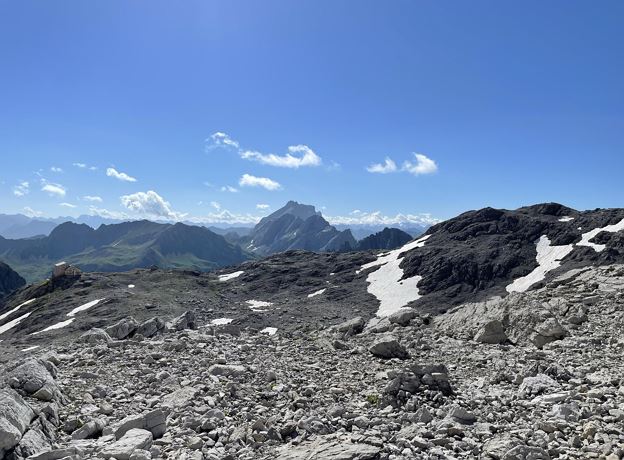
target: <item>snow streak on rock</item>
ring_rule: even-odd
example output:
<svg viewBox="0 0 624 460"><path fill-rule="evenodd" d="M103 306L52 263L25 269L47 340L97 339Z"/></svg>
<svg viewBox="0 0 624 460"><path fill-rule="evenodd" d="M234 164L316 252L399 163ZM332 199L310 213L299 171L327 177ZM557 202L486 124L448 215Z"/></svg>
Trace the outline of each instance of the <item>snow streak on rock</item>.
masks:
<svg viewBox="0 0 624 460"><path fill-rule="evenodd" d="M532 272L525 276L517 279L506 287L507 292L524 292L534 284L545 279L547 273L557 268L561 265L561 260L567 256L573 249L573 245L551 246L548 236L542 235L536 244L538 266Z"/></svg>
<svg viewBox="0 0 624 460"><path fill-rule="evenodd" d="M247 300L246 302L251 310L255 312L263 312L267 311L265 307L269 307L273 305L273 303L264 301L252 300Z"/></svg>
<svg viewBox="0 0 624 460"><path fill-rule="evenodd" d="M312 298L322 294L326 291L326 288L324 288L307 295L308 298Z"/></svg>
<svg viewBox="0 0 624 460"><path fill-rule="evenodd" d="M230 323L234 320L230 318L216 318L218 319L213 319L211 322L212 325L225 325Z"/></svg>
<svg viewBox="0 0 624 460"><path fill-rule="evenodd" d="M67 326L72 323L75 319L73 317L68 320L62 321L53 325L50 326L40 331L30 334L33 335L37 335L46 332L63 328Z"/></svg>
<svg viewBox="0 0 624 460"><path fill-rule="evenodd" d="M262 333L270 335L275 335L277 331L277 328L273 327L266 327L259 332Z"/></svg>
<svg viewBox="0 0 624 460"><path fill-rule="evenodd" d="M400 265L402 261L402 254L416 248L423 247L430 234L425 236L411 242L400 248L380 255L377 260L364 265L360 268L363 270L379 266L379 269L370 273L367 278L368 286L367 290L379 300L380 304L379 308L377 312L377 316L382 317L388 316L406 305L410 302L420 298L419 290L417 286L422 277L418 276L402 280L404 272Z"/></svg>
<svg viewBox="0 0 624 460"><path fill-rule="evenodd" d="M237 271L229 274L219 275L217 279L221 282L229 281L230 280L238 277L244 273L244 271Z"/></svg>
<svg viewBox="0 0 624 460"><path fill-rule="evenodd" d="M624 219L616 224L606 226L594 229L588 232L583 234L581 241L576 246L585 246L593 248L595 251L600 252L604 250L606 246L602 244L591 243L590 240L602 232L608 232L613 233L624 230Z"/></svg>
<svg viewBox="0 0 624 460"><path fill-rule="evenodd" d="M35 301L36 299L37 298L33 298L4 313L0 315L0 321L4 320L4 319L17 311L22 307L27 305Z"/></svg>
<svg viewBox="0 0 624 460"><path fill-rule="evenodd" d="M31 314L33 312L29 312L25 314L8 322L0 327L0 334L4 333L13 328L19 324Z"/></svg>
<svg viewBox="0 0 624 460"><path fill-rule="evenodd" d="M95 306L99 303L105 299L96 299L80 306L75 308L67 314L68 317L72 317L76 315L78 313L89 309Z"/></svg>

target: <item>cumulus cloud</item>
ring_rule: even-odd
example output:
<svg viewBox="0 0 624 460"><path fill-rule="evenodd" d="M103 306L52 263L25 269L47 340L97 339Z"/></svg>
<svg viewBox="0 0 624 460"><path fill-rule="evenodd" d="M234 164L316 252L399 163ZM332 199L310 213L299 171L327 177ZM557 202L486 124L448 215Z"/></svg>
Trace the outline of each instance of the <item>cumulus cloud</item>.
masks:
<svg viewBox="0 0 624 460"><path fill-rule="evenodd" d="M393 216L384 215L380 211L370 212L365 212L357 210L351 212L348 216L324 216L332 225L366 225L405 226L410 224L427 225L434 225L442 221L434 217L430 213L410 214L397 214Z"/></svg>
<svg viewBox="0 0 624 460"><path fill-rule="evenodd" d="M146 192L139 192L121 197L121 202L124 207L131 211L144 216L158 218L163 218L175 220L178 220L184 217L184 214L173 211L169 202L163 199L157 192L151 190Z"/></svg>
<svg viewBox="0 0 624 460"><path fill-rule="evenodd" d="M28 194L30 190L30 185L28 181L23 181L16 185L13 189L13 194L18 197L20 197L24 196Z"/></svg>
<svg viewBox="0 0 624 460"><path fill-rule="evenodd" d="M228 185L227 186L223 186L219 189L223 192L236 193L238 192L238 189L232 186Z"/></svg>
<svg viewBox="0 0 624 460"><path fill-rule="evenodd" d="M319 166L322 162L321 158L310 148L305 145L288 146L288 153L282 156L274 154L265 154L255 151L245 151L239 152L242 158L260 162L260 163L277 167L296 168L308 166Z"/></svg>
<svg viewBox="0 0 624 460"><path fill-rule="evenodd" d="M30 207L24 207L23 210L24 214L28 216L29 217L39 217L43 216L43 212L34 210Z"/></svg>
<svg viewBox="0 0 624 460"><path fill-rule="evenodd" d="M270 205L266 204L256 204L256 208L261 210L265 210L270 208Z"/></svg>
<svg viewBox="0 0 624 460"><path fill-rule="evenodd" d="M96 202L100 203L104 201L103 200L100 196L86 195L87 196L83 196L83 200L91 202Z"/></svg>
<svg viewBox="0 0 624 460"><path fill-rule="evenodd" d="M266 189L272 191L278 190L282 188L279 183L269 178L263 177L259 177L248 174L243 174L239 181L239 186L256 187L261 187Z"/></svg>
<svg viewBox="0 0 624 460"><path fill-rule="evenodd" d="M123 172L118 172L116 169L112 168L107 168L106 173L107 176L115 178L122 181L131 182L135 182L138 180L137 179Z"/></svg>
<svg viewBox="0 0 624 460"><path fill-rule="evenodd" d="M386 156L384 163L376 163L371 165L366 168L368 172L373 173L378 173L385 174L395 172L397 171L397 165L393 160Z"/></svg>
<svg viewBox="0 0 624 460"><path fill-rule="evenodd" d="M77 206L73 204L65 202L61 202L60 204L59 202L59 206L70 208L76 208Z"/></svg>
<svg viewBox="0 0 624 460"><path fill-rule="evenodd" d="M44 181L44 182L43 186L41 190L51 196L64 197L66 194L66 190L63 186L59 184L49 183Z"/></svg>
<svg viewBox="0 0 624 460"><path fill-rule="evenodd" d="M416 160L415 162L407 161L403 162L403 170L408 172L414 175L420 175L431 174L437 172L438 167L434 160L430 159L426 155L422 154L414 153L414 156Z"/></svg>

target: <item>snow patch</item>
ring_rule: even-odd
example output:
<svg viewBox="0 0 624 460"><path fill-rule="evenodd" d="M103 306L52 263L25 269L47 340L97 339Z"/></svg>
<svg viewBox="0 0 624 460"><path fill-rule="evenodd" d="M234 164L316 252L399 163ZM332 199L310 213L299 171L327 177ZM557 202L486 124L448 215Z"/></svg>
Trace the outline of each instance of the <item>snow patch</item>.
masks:
<svg viewBox="0 0 624 460"><path fill-rule="evenodd" d="M255 312L267 312L266 307L269 307L273 305L273 303L264 301L252 300L247 300L246 302L251 310Z"/></svg>
<svg viewBox="0 0 624 460"><path fill-rule="evenodd" d="M561 265L561 260L567 256L573 249L574 245L551 246L550 240L547 236L543 235L536 243L537 254L536 258L538 265L532 272L525 276L517 279L506 287L507 292L524 292L534 284L545 279L547 273L557 268Z"/></svg>
<svg viewBox="0 0 624 460"><path fill-rule="evenodd" d="M397 311L412 301L416 300L421 297L417 285L423 277L417 276L402 280L404 274L403 270L400 266L403 253L424 246L425 242L432 235L426 235L411 242L398 249L379 255L376 260L362 266L358 273L367 269L379 266L379 269L370 273L367 277L368 286L367 291L379 300L380 305L376 315L380 317L388 316Z"/></svg>
<svg viewBox="0 0 624 460"><path fill-rule="evenodd" d="M560 222L569 222L574 220L574 217L570 216L564 216L557 220Z"/></svg>
<svg viewBox="0 0 624 460"><path fill-rule="evenodd" d="M31 335L37 335L46 332L63 328L67 326L72 323L75 319L73 317L68 320L62 321L52 325L40 331L30 334Z"/></svg>
<svg viewBox="0 0 624 460"><path fill-rule="evenodd" d="M135 285L134 284L130 284L129 283L128 288L133 289L131 288L135 288Z"/></svg>
<svg viewBox="0 0 624 460"><path fill-rule="evenodd" d="M99 303L106 299L96 299L80 306L75 308L67 314L68 317L72 317L76 315L78 313L89 309L95 306Z"/></svg>
<svg viewBox="0 0 624 460"><path fill-rule="evenodd" d="M624 218L621 221L615 224L603 227L597 228L583 234L580 242L575 245L580 246L585 246L593 248L597 252L603 251L606 247L606 245L592 243L589 241L602 232L608 232L613 233L618 232L624 230Z"/></svg>
<svg viewBox="0 0 624 460"><path fill-rule="evenodd" d="M0 327L0 334L4 333L13 328L19 324L25 319L30 316L32 312L29 312L25 314L8 322Z"/></svg>
<svg viewBox="0 0 624 460"><path fill-rule="evenodd" d="M28 347L21 350L22 352L26 352L34 350L40 347L37 345L29 347Z"/></svg>
<svg viewBox="0 0 624 460"><path fill-rule="evenodd" d="M230 280L238 277L244 273L244 271L235 271L237 272L229 273L231 274L218 275L218 281L223 282L228 281Z"/></svg>
<svg viewBox="0 0 624 460"><path fill-rule="evenodd" d="M267 334L271 336L276 334L277 330L277 328L273 327L267 327L263 329L259 332L262 333Z"/></svg>
<svg viewBox="0 0 624 460"><path fill-rule="evenodd" d="M33 298L19 305L11 310L0 315L0 321L4 320L4 319L17 311L22 307L27 305L35 301L36 299L37 298Z"/></svg>
<svg viewBox="0 0 624 460"><path fill-rule="evenodd" d="M218 319L213 319L211 322L212 325L226 325L232 322L233 320L234 319L226 318L216 318Z"/></svg>
<svg viewBox="0 0 624 460"><path fill-rule="evenodd" d="M319 295L323 294L326 290L326 288L324 288L307 295L308 298L312 298Z"/></svg>

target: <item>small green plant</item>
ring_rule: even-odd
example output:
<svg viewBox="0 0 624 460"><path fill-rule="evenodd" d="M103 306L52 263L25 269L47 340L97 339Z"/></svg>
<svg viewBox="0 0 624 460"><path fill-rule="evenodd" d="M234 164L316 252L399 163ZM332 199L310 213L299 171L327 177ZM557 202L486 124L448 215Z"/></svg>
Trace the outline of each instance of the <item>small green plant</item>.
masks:
<svg viewBox="0 0 624 460"><path fill-rule="evenodd" d="M377 394L370 394L366 396L366 401L372 405L377 406L380 404L380 396Z"/></svg>

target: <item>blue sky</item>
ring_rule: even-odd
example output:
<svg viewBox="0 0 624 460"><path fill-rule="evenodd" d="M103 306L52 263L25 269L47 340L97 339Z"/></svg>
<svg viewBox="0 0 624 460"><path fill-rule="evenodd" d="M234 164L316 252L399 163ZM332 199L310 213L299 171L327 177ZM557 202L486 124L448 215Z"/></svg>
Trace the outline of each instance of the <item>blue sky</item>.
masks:
<svg viewBox="0 0 624 460"><path fill-rule="evenodd" d="M32 212L50 216L92 213L134 216L234 220L248 220L276 209L289 199L315 204L335 220L354 219L425 213L444 219L482 206L510 207L555 200L580 209L624 206L624 4L620 1L467 1L189 1L181 2L112 0L47 2L1 0L0 5L0 157L0 212Z"/></svg>

